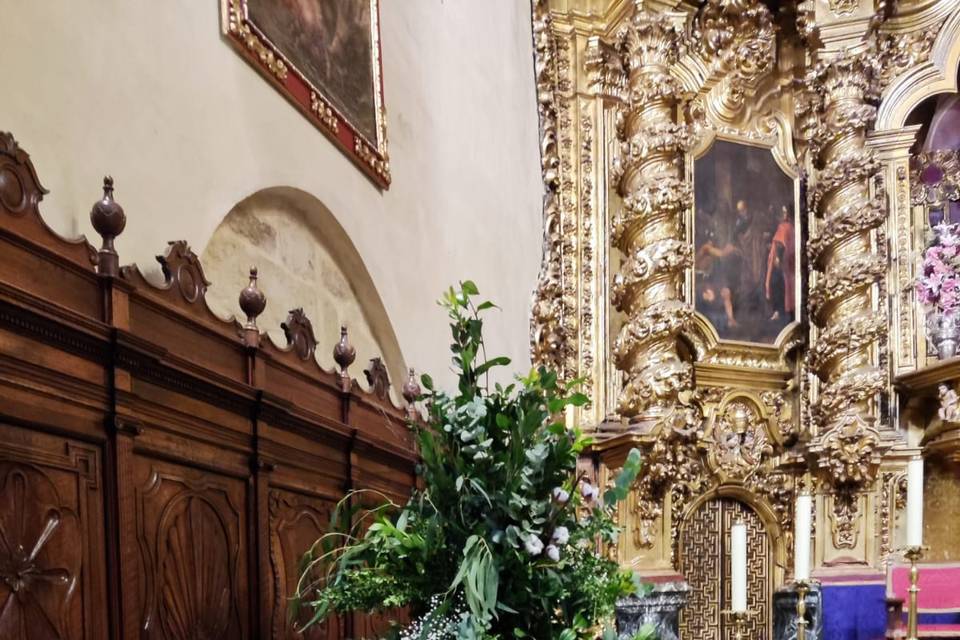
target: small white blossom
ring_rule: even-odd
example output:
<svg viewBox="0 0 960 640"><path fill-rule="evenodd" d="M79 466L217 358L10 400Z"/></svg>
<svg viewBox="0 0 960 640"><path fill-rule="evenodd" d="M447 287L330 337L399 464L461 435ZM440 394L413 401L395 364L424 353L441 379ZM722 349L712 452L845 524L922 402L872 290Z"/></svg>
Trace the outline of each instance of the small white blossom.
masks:
<svg viewBox="0 0 960 640"><path fill-rule="evenodd" d="M561 504L564 504L568 502L570 497L569 493L559 486L553 489L552 495L555 501Z"/></svg>
<svg viewBox="0 0 960 640"><path fill-rule="evenodd" d="M544 545L538 537L531 535L527 537L527 538L524 544L526 550L529 555L535 556L540 555L543 550Z"/></svg>
<svg viewBox="0 0 960 640"><path fill-rule="evenodd" d="M561 546L566 544L569 539L569 532L567 528L563 526L557 526L552 535L552 539L556 544Z"/></svg>
<svg viewBox="0 0 960 640"><path fill-rule="evenodd" d="M583 482L580 487L581 494L585 500L589 502L595 500L599 495L599 489L591 484L587 482Z"/></svg>
<svg viewBox="0 0 960 640"><path fill-rule="evenodd" d="M560 551L558 547L552 544L547 545L545 551L548 558L554 562L558 562L560 558Z"/></svg>

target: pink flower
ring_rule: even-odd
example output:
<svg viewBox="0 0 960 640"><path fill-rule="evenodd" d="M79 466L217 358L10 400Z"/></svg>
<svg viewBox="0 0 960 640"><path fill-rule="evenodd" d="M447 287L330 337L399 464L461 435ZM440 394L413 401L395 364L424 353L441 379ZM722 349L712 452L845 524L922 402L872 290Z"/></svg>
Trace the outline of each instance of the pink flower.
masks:
<svg viewBox="0 0 960 640"><path fill-rule="evenodd" d="M945 312L953 312L960 309L960 224L942 224L935 227L935 243L928 247L924 253L922 265L922 273L914 284L918 299L926 306Z"/></svg>

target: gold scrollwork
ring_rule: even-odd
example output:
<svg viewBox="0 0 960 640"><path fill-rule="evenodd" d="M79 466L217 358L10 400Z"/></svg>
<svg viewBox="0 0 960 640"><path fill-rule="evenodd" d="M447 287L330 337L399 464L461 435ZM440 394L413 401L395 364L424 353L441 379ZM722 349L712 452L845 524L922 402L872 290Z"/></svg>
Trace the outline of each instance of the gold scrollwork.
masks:
<svg viewBox="0 0 960 640"><path fill-rule="evenodd" d="M266 46L256 33L251 29L243 13L243 8L240 0L229 0L227 7L227 27L230 33L237 35L243 43L246 49L257 57L278 80L285 81L288 74L288 68L283 59L276 55L270 47Z"/></svg>
<svg viewBox="0 0 960 640"><path fill-rule="evenodd" d="M820 380L819 396L811 411L819 431L811 447L831 494L834 545L839 548L852 548L857 540L861 494L875 478L881 452L876 399L890 386L887 371L882 364L887 317L875 309L873 286L882 282L887 270L883 229L886 219L884 203L871 196L871 188L882 167L866 144L866 133L875 118L879 84L875 41L868 38L855 47L843 49L821 59L808 73L808 83L813 89L805 104L803 133L807 136L816 178L809 201L821 223L809 246L812 267L817 271L809 300L811 315L819 330L808 356L807 366Z"/></svg>
<svg viewBox="0 0 960 640"><path fill-rule="evenodd" d="M543 204L544 230L541 268L533 297L531 317L531 350L534 363L550 367L567 379L572 372L565 367L573 353L572 337L567 334L564 326L567 310L564 298L564 277L562 263L564 236L561 195L561 165L558 138L558 129L563 98L559 79L563 46L553 31L547 0L532 0L534 45L536 58L536 79L540 128L542 181L544 186Z"/></svg>
<svg viewBox="0 0 960 640"><path fill-rule="evenodd" d="M682 275L690 262L690 252L677 249L684 241L681 213L689 201L689 190L683 182L682 157L693 144L693 130L676 116L687 99L679 90L679 84L670 74L670 66L676 63L684 41L682 29L672 15L644 11L639 6L627 24L619 32L608 53L608 66L616 55L627 74L627 104L617 125L622 154L612 176L624 201L624 209L615 221L612 235L614 244L627 256L615 283L613 305L628 316L613 348L616 366L624 373L625 383L618 400L618 412L635 425L646 425L647 429L660 430L664 420L673 416L680 393L692 387L691 366L678 354L678 336L693 318L693 311L683 299L681 288Z"/></svg>
<svg viewBox="0 0 960 640"><path fill-rule="evenodd" d="M330 106L315 92L311 91L310 96L311 110L330 131L337 133L339 129L339 124L338 119Z"/></svg>
<svg viewBox="0 0 960 640"><path fill-rule="evenodd" d="M354 150L358 157L372 169L375 173L383 178L389 183L391 178L389 159L385 157L382 158L365 142L359 136L355 136Z"/></svg>

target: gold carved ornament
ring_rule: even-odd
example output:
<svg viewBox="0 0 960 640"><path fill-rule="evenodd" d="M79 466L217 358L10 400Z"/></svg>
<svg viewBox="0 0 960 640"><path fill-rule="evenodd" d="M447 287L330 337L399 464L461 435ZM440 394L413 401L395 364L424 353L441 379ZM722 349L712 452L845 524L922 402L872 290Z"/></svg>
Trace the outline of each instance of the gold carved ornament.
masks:
<svg viewBox="0 0 960 640"><path fill-rule="evenodd" d="M565 297L565 284L562 263L564 244L564 230L560 188L560 157L558 145L559 112L562 100L559 76L560 70L561 44L553 32L547 0L532 0L535 67L541 147L541 171L544 188L543 203L544 222L542 260L537 285L534 291L531 316L531 352L534 365L542 365L557 371L562 380L572 378L575 371L568 371L569 362L574 356L571 335L565 325L570 313Z"/></svg>
<svg viewBox="0 0 960 640"><path fill-rule="evenodd" d="M887 317L882 306L878 308L874 300L882 292L887 263L883 248L886 213L884 201L871 195L871 186L882 167L866 144L866 133L875 118L879 77L874 39L869 38L858 47L843 49L817 62L807 73L808 90L800 105L798 130L803 142L809 142L809 152L815 172L809 200L818 221L807 248L810 264L815 273L809 299L810 316L817 329L805 366L819 378L819 394L810 411L817 431L809 450L815 454L825 488L832 492L834 545L840 548L854 548L858 536L860 494L873 486L883 449L879 432L878 398L889 386L889 377L878 356L885 348Z"/></svg>
<svg viewBox="0 0 960 640"><path fill-rule="evenodd" d="M681 222L692 195L683 178L683 156L694 145L691 128L679 120L679 113L687 100L669 69L676 63L683 43L682 26L677 24L674 16L644 11L639 3L631 19L617 32L612 49L625 77L625 103L618 115L618 137L622 151L611 176L623 200L623 208L613 222L612 242L626 256L621 269L614 277L611 303L627 317L613 347L614 364L624 373L625 382L618 399L618 412L633 424L647 430L659 431L678 408L681 392L692 388L692 367L678 354L678 337L694 316L681 291L683 274L692 262L689 250L679 248L686 242Z"/></svg>

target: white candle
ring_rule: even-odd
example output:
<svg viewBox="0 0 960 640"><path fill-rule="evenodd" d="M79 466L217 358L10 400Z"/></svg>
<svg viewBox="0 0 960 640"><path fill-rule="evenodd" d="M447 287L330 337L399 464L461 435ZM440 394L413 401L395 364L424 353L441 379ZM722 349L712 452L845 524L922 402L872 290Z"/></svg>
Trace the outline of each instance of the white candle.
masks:
<svg viewBox="0 0 960 640"><path fill-rule="evenodd" d="M575 409L574 405L566 405L565 412L565 424L567 429L570 430L574 429L575 425Z"/></svg>
<svg viewBox="0 0 960 640"><path fill-rule="evenodd" d="M914 547L922 547L923 533L923 458L915 457L908 462L907 479L907 546Z"/></svg>
<svg viewBox="0 0 960 640"><path fill-rule="evenodd" d="M746 525L740 521L731 526L731 535L732 587L731 591L732 601L732 612L747 612L747 536Z"/></svg>
<svg viewBox="0 0 960 640"><path fill-rule="evenodd" d="M796 503L795 526L795 553L794 578L798 581L807 581L810 577L810 553L811 519L812 496L808 494L799 494Z"/></svg>

